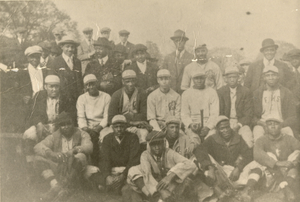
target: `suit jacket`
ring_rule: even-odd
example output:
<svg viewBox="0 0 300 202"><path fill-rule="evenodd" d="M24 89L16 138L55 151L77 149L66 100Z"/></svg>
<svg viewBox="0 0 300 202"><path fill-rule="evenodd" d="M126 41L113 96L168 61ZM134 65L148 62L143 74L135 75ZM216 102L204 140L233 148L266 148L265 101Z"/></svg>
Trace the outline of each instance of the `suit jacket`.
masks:
<svg viewBox="0 0 300 202"><path fill-rule="evenodd" d="M147 121L147 95L145 91L139 88L138 89L138 93L137 97L136 104L137 113L135 114L134 115L132 120L128 120L127 118L127 121ZM111 124L112 119L115 115L122 114L123 102L123 96L122 92L123 88L121 88L112 95L111 100L108 111L108 123Z"/></svg>
<svg viewBox="0 0 300 202"><path fill-rule="evenodd" d="M248 69L244 82L244 86L248 88L253 92L254 91L260 86L264 84L263 80L263 76L262 74L264 67L263 60L259 60L251 64ZM287 65L281 61L275 60L274 65L278 68L279 72L279 80L280 84L290 89L292 86L290 79L292 78L292 74Z"/></svg>
<svg viewBox="0 0 300 202"><path fill-rule="evenodd" d="M127 58L126 59L132 58L133 57L131 51L132 53L132 50L134 46L134 44L133 44L128 41L127 42L125 47L126 49ZM118 43L120 44L116 44L119 45L124 45L122 43Z"/></svg>
<svg viewBox="0 0 300 202"><path fill-rule="evenodd" d="M90 60L90 58L88 54L92 52L93 50L94 52L94 47L93 45L89 45L86 40L82 40L80 44L80 46L78 46L77 51L77 55L78 59L82 61L86 60Z"/></svg>
<svg viewBox="0 0 300 202"><path fill-rule="evenodd" d="M184 69L188 64L192 62L192 60L194 57L192 54L186 51L184 53L178 62L178 65L175 64L176 58L176 51L173 52L165 57L163 63L162 68L167 69L170 71L171 75L171 86L173 89L174 90L180 94L182 93L181 87L181 83Z"/></svg>
<svg viewBox="0 0 300 202"><path fill-rule="evenodd" d="M88 63L88 64L85 71L85 75L90 74L94 74L97 78L99 82L100 85L102 83L100 82L109 81L113 84L112 88L106 89L102 88L99 84L98 89L107 93L111 95L116 91L122 88L122 81L121 74L122 72L119 64L117 64L114 60L109 57L107 61L104 65L100 65L99 60L95 59Z"/></svg>
<svg viewBox="0 0 300 202"><path fill-rule="evenodd" d="M27 48L32 45L32 43L26 40L20 44L17 38L14 38L11 43L9 49L15 54L14 56L14 60L16 63L16 67L19 67L27 63L27 59L24 53Z"/></svg>
<svg viewBox="0 0 300 202"><path fill-rule="evenodd" d="M235 106L237 118L239 123L243 124L241 125L246 125L251 126L251 123L253 115L253 111L252 94L250 90L244 86L238 85L236 91L236 99ZM220 115L224 115L229 118L230 118L231 105L230 86L226 85L217 90L218 96L219 96L220 110Z"/></svg>
<svg viewBox="0 0 300 202"><path fill-rule="evenodd" d="M47 101L48 95L46 90L42 90L44 91L39 91L32 100L30 104L30 108L26 125L28 129L31 125L36 125L40 122L44 123L42 124L46 124L48 123L47 106ZM60 95L59 100L59 113L60 113L64 111L69 113L73 115L72 117L76 122L76 113L74 116L74 112L76 112L76 108L72 108L71 104L70 106L67 99L62 95Z"/></svg>
<svg viewBox="0 0 300 202"><path fill-rule="evenodd" d="M28 96L32 97L33 92L32 87L31 81L28 69L26 68L24 69L22 69L17 72L16 81L18 84L18 86L19 92L18 92L21 97ZM43 77L43 81L45 78L49 73L48 69L44 68L43 70L42 68Z"/></svg>
<svg viewBox="0 0 300 202"><path fill-rule="evenodd" d="M283 122L284 120L283 126L289 126L293 123L295 118L296 118L296 107L294 97L290 90L282 86L279 87L280 91L281 109L282 114ZM263 85L253 92L254 115L253 120L255 126L257 122L257 121L261 119L262 114L263 110L262 101L263 97L263 93L266 89L265 85Z"/></svg>
<svg viewBox="0 0 300 202"><path fill-rule="evenodd" d="M57 54L60 55L62 54L62 50L60 46L57 44L55 40L54 40L50 42L52 47L56 47L58 51L59 50L61 51Z"/></svg>
<svg viewBox="0 0 300 202"><path fill-rule="evenodd" d="M63 58L61 54L60 56L55 57L49 66L49 67L52 71L52 73L57 75L60 77L61 85L61 93L65 95L70 101L70 103L74 104L74 106L76 106L76 102L78 97L83 93L83 81L82 77L81 64L80 60L74 57L73 60L73 70L71 70Z"/></svg>
<svg viewBox="0 0 300 202"><path fill-rule="evenodd" d="M130 69L134 70L137 75L137 84L136 86L145 90L150 87L156 87L158 86L157 79L157 75L158 67L154 64L147 61L146 62L146 70L144 74L141 71L138 66L136 61L135 61L129 66L125 67L125 70Z"/></svg>

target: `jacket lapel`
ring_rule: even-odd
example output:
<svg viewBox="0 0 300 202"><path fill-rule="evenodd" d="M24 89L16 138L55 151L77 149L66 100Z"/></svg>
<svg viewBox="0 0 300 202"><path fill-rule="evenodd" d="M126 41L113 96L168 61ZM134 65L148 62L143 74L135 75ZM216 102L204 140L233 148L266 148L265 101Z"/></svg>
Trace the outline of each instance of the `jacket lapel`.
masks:
<svg viewBox="0 0 300 202"><path fill-rule="evenodd" d="M235 105L236 109L237 109L240 103L242 97L241 86L239 85L237 86L236 95L236 101Z"/></svg>

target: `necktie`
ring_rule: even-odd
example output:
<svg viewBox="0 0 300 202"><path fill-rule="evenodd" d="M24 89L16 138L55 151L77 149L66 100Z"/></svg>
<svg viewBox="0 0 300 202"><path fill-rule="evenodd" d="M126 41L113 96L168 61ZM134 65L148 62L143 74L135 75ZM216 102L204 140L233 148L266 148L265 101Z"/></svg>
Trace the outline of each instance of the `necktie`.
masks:
<svg viewBox="0 0 300 202"><path fill-rule="evenodd" d="M100 65L103 66L104 62L102 58L100 61Z"/></svg>

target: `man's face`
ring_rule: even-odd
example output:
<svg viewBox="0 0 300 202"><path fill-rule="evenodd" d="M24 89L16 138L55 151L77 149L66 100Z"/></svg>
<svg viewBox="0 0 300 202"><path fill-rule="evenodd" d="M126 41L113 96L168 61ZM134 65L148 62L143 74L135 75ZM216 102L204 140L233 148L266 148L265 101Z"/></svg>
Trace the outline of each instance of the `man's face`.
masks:
<svg viewBox="0 0 300 202"><path fill-rule="evenodd" d="M56 41L60 41L62 38L62 34L57 33L55 34L54 35Z"/></svg>
<svg viewBox="0 0 300 202"><path fill-rule="evenodd" d="M129 79L124 79L122 80L123 86L124 86L126 91L129 92L133 92L135 90L136 80L135 78L127 78Z"/></svg>
<svg viewBox="0 0 300 202"><path fill-rule="evenodd" d="M149 144L150 146L151 153L156 156L162 156L162 154L165 148L164 143L164 141L162 140L160 141L156 141L152 142Z"/></svg>
<svg viewBox="0 0 300 202"><path fill-rule="evenodd" d="M206 60L208 51L206 48L198 48L200 49L196 49L195 52L196 58L199 60Z"/></svg>
<svg viewBox="0 0 300 202"><path fill-rule="evenodd" d="M170 88L170 81L171 81L170 77L166 76L162 77L158 77L157 80L160 86L160 87L165 88Z"/></svg>
<svg viewBox="0 0 300 202"><path fill-rule="evenodd" d="M139 50L135 52L134 56L136 60L137 61L141 63L143 63L146 59L146 55L145 51L141 50Z"/></svg>
<svg viewBox="0 0 300 202"><path fill-rule="evenodd" d="M219 132L219 133L224 140L229 141L231 138L233 134L232 129L231 130L229 121L223 121L217 125L217 129Z"/></svg>
<svg viewBox="0 0 300 202"><path fill-rule="evenodd" d="M228 84L231 88L235 88L237 86L239 78L239 74L238 73L234 73L232 74L228 74L226 77L226 79Z"/></svg>
<svg viewBox="0 0 300 202"><path fill-rule="evenodd" d="M182 38L177 38L173 40L173 41L175 45L177 50L181 52L182 51L184 50L186 42L186 40Z"/></svg>
<svg viewBox="0 0 300 202"><path fill-rule="evenodd" d="M114 54L114 58L117 63L122 64L123 63L125 59L125 55L124 54L119 52L115 52Z"/></svg>
<svg viewBox="0 0 300 202"><path fill-rule="evenodd" d="M47 49L43 49L41 57L45 59L46 58L50 55L50 51Z"/></svg>
<svg viewBox="0 0 300 202"><path fill-rule="evenodd" d="M206 77L204 76L197 76L199 77L195 77L193 78L194 86L196 89L204 89L205 87L205 83Z"/></svg>
<svg viewBox="0 0 300 202"><path fill-rule="evenodd" d="M112 126L114 133L115 136L119 137L119 138L123 136L126 129L126 124L124 123L115 123L117 124L113 124Z"/></svg>
<svg viewBox="0 0 300 202"><path fill-rule="evenodd" d="M33 53L35 54L32 54L28 56L27 57L28 61L33 67L37 67L39 65L40 61L41 54L37 53Z"/></svg>
<svg viewBox="0 0 300 202"><path fill-rule="evenodd" d="M290 62L293 67L298 68L300 65L300 58L294 57L292 58L291 58Z"/></svg>
<svg viewBox="0 0 300 202"><path fill-rule="evenodd" d="M101 33L102 37L109 39L110 37L110 32L103 32Z"/></svg>
<svg viewBox="0 0 300 202"><path fill-rule="evenodd" d="M73 44L65 44L61 46L62 49L64 54L70 57L75 53L75 45Z"/></svg>
<svg viewBox="0 0 300 202"><path fill-rule="evenodd" d="M129 35L125 35L123 34L119 36L121 42L124 43L128 40Z"/></svg>
<svg viewBox="0 0 300 202"><path fill-rule="evenodd" d="M276 137L275 138L279 136L281 132L281 124L279 122L273 121L267 121L266 124L266 133L272 136L272 137Z"/></svg>
<svg viewBox="0 0 300 202"><path fill-rule="evenodd" d="M70 119L65 122L60 124L60 126L59 126L61 134L67 138L68 138L72 137L74 130L74 126L71 119Z"/></svg>
<svg viewBox="0 0 300 202"><path fill-rule="evenodd" d="M170 123L169 125L168 123L166 130L167 128L166 132L167 136L168 137L172 139L177 139L179 136L179 125L174 123Z"/></svg>
<svg viewBox="0 0 300 202"><path fill-rule="evenodd" d="M84 32L84 36L87 40L91 40L93 35L93 32L86 32L85 34Z"/></svg>
<svg viewBox="0 0 300 202"><path fill-rule="evenodd" d="M266 48L263 50L263 54L266 59L270 61L271 60L275 57L276 52L276 48L274 47L268 47L270 48Z"/></svg>
<svg viewBox="0 0 300 202"><path fill-rule="evenodd" d="M60 89L60 85L58 84L45 84L45 90L47 91L48 97L53 98L55 98L59 97Z"/></svg>
<svg viewBox="0 0 300 202"><path fill-rule="evenodd" d="M267 85L270 85L268 86L273 87L278 84L279 80L279 78L278 73L272 72L271 71L269 72L264 73L264 79Z"/></svg>
<svg viewBox="0 0 300 202"><path fill-rule="evenodd" d="M94 47L95 51L95 55L96 57L101 59L102 58L106 56L108 51L107 48L108 47L102 46L96 46Z"/></svg>
<svg viewBox="0 0 300 202"><path fill-rule="evenodd" d="M90 96L94 96L98 95L97 82L89 82L85 84L85 88L87 92L88 92Z"/></svg>

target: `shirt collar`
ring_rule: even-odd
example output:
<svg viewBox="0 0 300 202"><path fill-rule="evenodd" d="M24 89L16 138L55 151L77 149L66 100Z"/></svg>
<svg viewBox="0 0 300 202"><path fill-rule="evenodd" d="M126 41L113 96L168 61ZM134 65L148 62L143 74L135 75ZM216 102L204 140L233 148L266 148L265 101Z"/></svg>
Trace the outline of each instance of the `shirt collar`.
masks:
<svg viewBox="0 0 300 202"><path fill-rule="evenodd" d="M237 87L233 88L229 87L231 93L236 93Z"/></svg>
<svg viewBox="0 0 300 202"><path fill-rule="evenodd" d="M127 40L124 44L122 41L122 45L125 46L126 46L128 41Z"/></svg>
<svg viewBox="0 0 300 202"><path fill-rule="evenodd" d="M146 60L142 63L141 63L137 61L136 61L138 65L141 65L146 66Z"/></svg>
<svg viewBox="0 0 300 202"><path fill-rule="evenodd" d="M185 49L181 51L180 54L180 59L182 57L185 52ZM176 49L176 55L177 55L179 51Z"/></svg>
<svg viewBox="0 0 300 202"><path fill-rule="evenodd" d="M106 55L106 56L100 59L98 59L100 63L101 59L102 60L104 65L105 63L106 65L106 63L108 59L108 55Z"/></svg>
<svg viewBox="0 0 300 202"><path fill-rule="evenodd" d="M271 61L267 60L264 56L263 61L264 65L266 66L270 65L274 65L275 61L275 59L274 57Z"/></svg>
<svg viewBox="0 0 300 202"><path fill-rule="evenodd" d="M92 44L93 43L93 39L90 39L90 42L86 37L85 40L87 43L87 44L91 43Z"/></svg>
<svg viewBox="0 0 300 202"><path fill-rule="evenodd" d="M33 71L41 70L41 68L39 64L36 68L34 67L29 63L28 66L28 70Z"/></svg>
<svg viewBox="0 0 300 202"><path fill-rule="evenodd" d="M70 58L72 61L73 57L73 56L70 57L63 53L62 52L62 56L65 61L68 61Z"/></svg>

